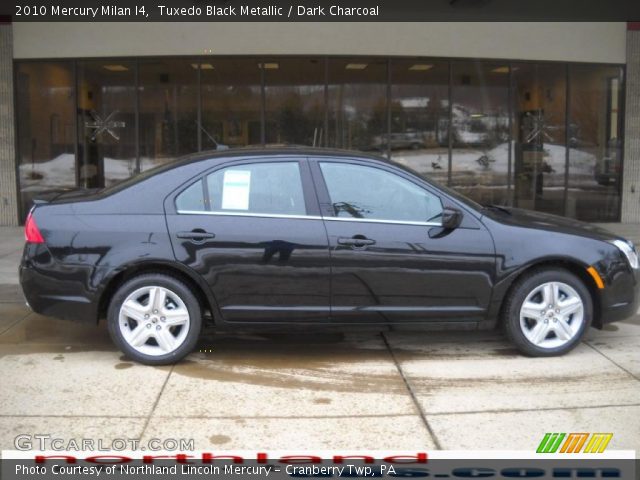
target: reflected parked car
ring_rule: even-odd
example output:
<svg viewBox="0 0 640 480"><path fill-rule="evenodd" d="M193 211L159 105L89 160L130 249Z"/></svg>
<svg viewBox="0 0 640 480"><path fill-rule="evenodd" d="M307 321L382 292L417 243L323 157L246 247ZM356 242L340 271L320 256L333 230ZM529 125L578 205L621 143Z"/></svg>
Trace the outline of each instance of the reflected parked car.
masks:
<svg viewBox="0 0 640 480"><path fill-rule="evenodd" d="M622 152L622 143L618 138L610 139L607 145L607 153L604 158L603 158L596 163L595 170L595 179L598 184L605 186L619 184L620 182L622 170L622 163L620 160Z"/></svg>
<svg viewBox="0 0 640 480"><path fill-rule="evenodd" d="M44 315L94 323L105 317L112 340L128 357L148 365L178 362L195 348L205 316L217 327L268 328L367 326L429 325L435 328L486 329L502 326L515 346L526 355L548 356L566 353L577 345L587 329L631 316L638 310L638 256L632 243L594 226L561 217L505 207L482 206L403 167L378 157L344 151L300 148L278 148L202 153L144 172L111 188L88 192L51 193L37 201L25 224L26 243L20 269L20 281L30 307Z"/></svg>
<svg viewBox="0 0 640 480"><path fill-rule="evenodd" d="M374 137L372 144L372 149L383 150L383 151L387 149L387 143L391 150L409 149L416 150L426 147L423 135L417 132L406 132L404 133L393 133L389 135L387 134L381 135Z"/></svg>

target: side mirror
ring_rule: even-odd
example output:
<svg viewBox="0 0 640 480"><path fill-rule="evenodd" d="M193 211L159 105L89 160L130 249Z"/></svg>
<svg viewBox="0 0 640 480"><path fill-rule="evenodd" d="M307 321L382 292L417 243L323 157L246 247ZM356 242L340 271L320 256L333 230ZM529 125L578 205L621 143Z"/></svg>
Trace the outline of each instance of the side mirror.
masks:
<svg viewBox="0 0 640 480"><path fill-rule="evenodd" d="M459 227L462 221L463 215L461 211L457 209L449 207L444 207L442 214L442 227L447 230L451 230L455 229Z"/></svg>

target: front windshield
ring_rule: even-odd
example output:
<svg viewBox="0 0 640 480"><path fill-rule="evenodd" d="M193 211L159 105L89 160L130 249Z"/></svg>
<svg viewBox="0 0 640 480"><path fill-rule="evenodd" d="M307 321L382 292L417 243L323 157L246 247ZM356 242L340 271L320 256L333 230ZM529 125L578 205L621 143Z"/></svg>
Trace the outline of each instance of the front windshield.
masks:
<svg viewBox="0 0 640 480"><path fill-rule="evenodd" d="M475 210L482 210L482 205L461 194L455 190L440 183L417 171L405 165L392 161L391 162L396 166L415 175L433 185L458 201Z"/></svg>

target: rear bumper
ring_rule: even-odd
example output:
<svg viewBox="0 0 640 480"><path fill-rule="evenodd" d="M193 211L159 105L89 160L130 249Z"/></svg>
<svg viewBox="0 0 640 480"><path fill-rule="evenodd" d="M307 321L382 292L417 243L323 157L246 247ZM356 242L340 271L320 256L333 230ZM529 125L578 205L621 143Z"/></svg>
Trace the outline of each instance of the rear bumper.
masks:
<svg viewBox="0 0 640 480"><path fill-rule="evenodd" d="M605 288L601 292L600 325L594 325L599 326L631 317L637 314L640 307L640 270L631 270L628 266L625 272L617 272L610 280Z"/></svg>
<svg viewBox="0 0 640 480"><path fill-rule="evenodd" d="M87 322L97 322L97 309L93 299L93 295L86 289L88 274L86 267L64 267L56 266L55 262L48 253L44 251L34 256L32 251L27 254L27 249L36 248L46 248L33 245L27 245L19 271L19 279L25 297L32 310L43 315L62 319ZM39 261L34 261L34 257L41 261L47 258L46 269L38 267Z"/></svg>

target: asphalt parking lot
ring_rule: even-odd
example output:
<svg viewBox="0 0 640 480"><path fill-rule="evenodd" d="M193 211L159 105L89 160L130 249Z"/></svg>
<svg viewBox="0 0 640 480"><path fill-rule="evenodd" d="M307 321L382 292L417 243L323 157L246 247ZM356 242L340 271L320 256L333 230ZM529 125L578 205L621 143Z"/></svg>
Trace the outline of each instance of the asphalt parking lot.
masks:
<svg viewBox="0 0 640 480"><path fill-rule="evenodd" d="M614 432L609 449L640 449L640 316L608 326L602 331L591 330L583 343L569 355L560 358L536 359L521 357L498 332L374 332L205 335L196 351L186 361L172 367L150 367L133 364L113 347L105 328L59 321L37 315L26 307L17 282L16 269L22 247L22 230L3 228L0 237L0 449L14 449L14 438L20 434L46 434L67 439L92 437L108 442L115 438L194 438L196 450L331 450L502 449L535 450L545 432Z"/></svg>

